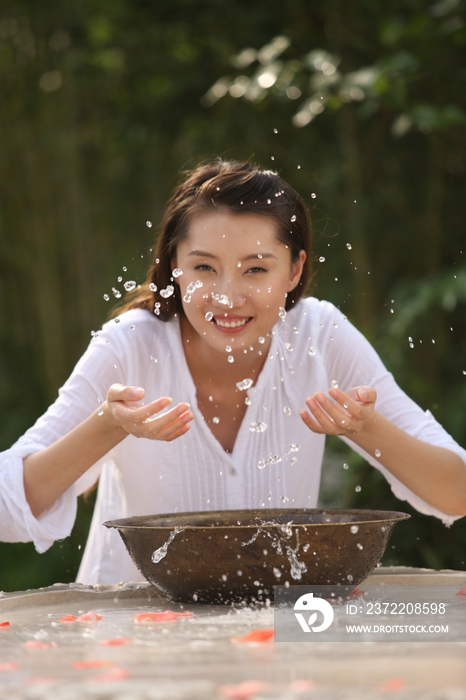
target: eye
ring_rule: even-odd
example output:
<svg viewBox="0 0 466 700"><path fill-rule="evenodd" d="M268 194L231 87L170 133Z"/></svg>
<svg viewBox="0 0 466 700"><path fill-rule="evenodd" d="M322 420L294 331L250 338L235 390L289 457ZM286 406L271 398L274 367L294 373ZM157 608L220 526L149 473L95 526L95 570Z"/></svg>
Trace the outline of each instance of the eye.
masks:
<svg viewBox="0 0 466 700"><path fill-rule="evenodd" d="M256 267L249 268L248 272L253 274L260 273L264 273L268 271L266 269L261 267L255 266Z"/></svg>
<svg viewBox="0 0 466 700"><path fill-rule="evenodd" d="M212 271L213 269L212 267L207 264L203 264L205 263L196 265L194 269L196 270L205 271Z"/></svg>

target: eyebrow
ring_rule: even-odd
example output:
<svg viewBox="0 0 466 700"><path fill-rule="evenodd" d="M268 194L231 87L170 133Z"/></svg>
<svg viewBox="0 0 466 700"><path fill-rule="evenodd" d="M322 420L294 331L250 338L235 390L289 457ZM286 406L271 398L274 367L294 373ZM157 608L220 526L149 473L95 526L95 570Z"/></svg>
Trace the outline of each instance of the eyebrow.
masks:
<svg viewBox="0 0 466 700"><path fill-rule="evenodd" d="M271 253L258 253L256 254L251 254L243 258L244 261L251 260L273 259L277 259L276 256ZM210 253L204 251L198 250L194 250L187 254L190 256L194 256L208 258L212 259L216 259L216 256Z"/></svg>

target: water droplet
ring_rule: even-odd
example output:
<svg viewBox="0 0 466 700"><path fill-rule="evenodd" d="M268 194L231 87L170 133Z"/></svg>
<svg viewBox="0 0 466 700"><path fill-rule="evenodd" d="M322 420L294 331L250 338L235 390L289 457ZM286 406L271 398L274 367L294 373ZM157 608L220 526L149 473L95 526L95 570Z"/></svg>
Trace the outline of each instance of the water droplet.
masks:
<svg viewBox="0 0 466 700"><path fill-rule="evenodd" d="M292 216L290 220L291 222L295 222L297 219L296 215L292 215Z"/></svg>
<svg viewBox="0 0 466 700"><path fill-rule="evenodd" d="M120 298L121 296L121 292L115 288L113 286L112 289L113 294L116 298Z"/></svg>
<svg viewBox="0 0 466 700"><path fill-rule="evenodd" d="M358 525L354 525L350 527L350 531L353 535L354 534L358 533L359 529L359 527Z"/></svg>
<svg viewBox="0 0 466 700"><path fill-rule="evenodd" d="M175 279L183 274L183 272L180 268L176 268L172 271L172 275Z"/></svg>
<svg viewBox="0 0 466 700"><path fill-rule="evenodd" d="M353 249L352 248L352 244L348 243L347 242L346 247L349 250Z"/></svg>
<svg viewBox="0 0 466 700"><path fill-rule="evenodd" d="M276 128L274 128L273 131L274 134L278 134L278 129Z"/></svg>
<svg viewBox="0 0 466 700"><path fill-rule="evenodd" d="M164 297L162 298L167 298L174 294L174 287L171 285L166 285L168 286L164 289L160 290L160 296Z"/></svg>
<svg viewBox="0 0 466 700"><path fill-rule="evenodd" d="M353 580L353 576L350 574L347 575L347 580L350 582L354 581Z"/></svg>
<svg viewBox="0 0 466 700"><path fill-rule="evenodd" d="M229 363L233 363L234 361L234 357L232 355L228 355L227 360Z"/></svg>
<svg viewBox="0 0 466 700"><path fill-rule="evenodd" d="M214 401L214 397L213 396L209 396L208 398L209 402L213 402Z"/></svg>
<svg viewBox="0 0 466 700"><path fill-rule="evenodd" d="M126 291L132 291L136 286L136 282L133 280L129 280L124 283L124 287Z"/></svg>
<svg viewBox="0 0 466 700"><path fill-rule="evenodd" d="M228 345L225 347L225 351L229 353L231 353L232 349L230 345Z"/></svg>
<svg viewBox="0 0 466 700"><path fill-rule="evenodd" d="M104 414L104 410L100 410L102 411L99 411L97 415L100 416L102 416Z"/></svg>
<svg viewBox="0 0 466 700"><path fill-rule="evenodd" d="M343 404L343 407L346 409L348 409L349 405L348 402L345 401Z"/></svg>
<svg viewBox="0 0 466 700"><path fill-rule="evenodd" d="M349 469L349 465L346 463L343 464L343 469L347 470Z"/></svg>
<svg viewBox="0 0 466 700"><path fill-rule="evenodd" d="M249 378L248 378L236 383L236 388L237 386L238 390L243 391L248 390L253 384L253 380Z"/></svg>
<svg viewBox="0 0 466 700"><path fill-rule="evenodd" d="M338 386L338 381L334 379L330 382L332 388L338 388L339 384Z"/></svg>
<svg viewBox="0 0 466 700"><path fill-rule="evenodd" d="M363 545L361 543L357 543L357 547L359 550L363 550Z"/></svg>
<svg viewBox="0 0 466 700"><path fill-rule="evenodd" d="M261 344L264 344L265 342L265 337L262 337L262 336L258 338L258 342Z"/></svg>
<svg viewBox="0 0 466 700"><path fill-rule="evenodd" d="M280 307L279 310L279 316L282 320L285 319L287 313L284 307Z"/></svg>
<svg viewBox="0 0 466 700"><path fill-rule="evenodd" d="M379 458L381 455L381 451L378 449L376 449L374 453L377 458Z"/></svg>
<svg viewBox="0 0 466 700"><path fill-rule="evenodd" d="M361 493L361 486L359 485L358 484L355 488L355 492L359 493L360 491Z"/></svg>
<svg viewBox="0 0 466 700"><path fill-rule="evenodd" d="M244 403L248 406L250 406L252 403L251 399L248 397L246 397L244 401Z"/></svg>
<svg viewBox="0 0 466 700"><path fill-rule="evenodd" d="M110 298L108 294L104 294L103 297L103 298L105 301L109 301Z"/></svg>
<svg viewBox="0 0 466 700"><path fill-rule="evenodd" d="M272 203L270 199L267 199L267 204L271 204Z"/></svg>
<svg viewBox="0 0 466 700"><path fill-rule="evenodd" d="M152 557L152 562L157 563L166 556L169 544L170 544L178 533L182 531L183 528L179 527L175 527L173 531L171 532L169 537L165 544L153 552Z"/></svg>
<svg viewBox="0 0 466 700"><path fill-rule="evenodd" d="M311 196L311 198L315 199L317 195L315 194L317 193L312 193Z"/></svg>
<svg viewBox="0 0 466 700"><path fill-rule="evenodd" d="M292 412L290 407L285 406L283 409L283 412L287 415L291 415Z"/></svg>
<svg viewBox="0 0 466 700"><path fill-rule="evenodd" d="M154 308L154 314L159 315L160 315L160 306L161 306L160 302L156 302Z"/></svg>
<svg viewBox="0 0 466 700"><path fill-rule="evenodd" d="M147 222L146 220L146 226L149 228L153 227L152 226L152 222L148 220Z"/></svg>
<svg viewBox="0 0 466 700"><path fill-rule="evenodd" d="M135 330L135 325L131 324L130 327L131 330Z"/></svg>
<svg viewBox="0 0 466 700"><path fill-rule="evenodd" d="M117 281L120 282L121 282L123 278L121 277L123 276L118 276Z"/></svg>
<svg viewBox="0 0 466 700"><path fill-rule="evenodd" d="M323 263L325 261L325 257L324 256L320 256L319 258L319 262Z"/></svg>
<svg viewBox="0 0 466 700"><path fill-rule="evenodd" d="M251 422L250 425L249 430L252 432L256 432L260 433L265 431L267 428L267 424L263 422Z"/></svg>
<svg viewBox="0 0 466 700"><path fill-rule="evenodd" d="M215 424L219 424L220 420L220 418L216 416L212 418L212 422Z"/></svg>
<svg viewBox="0 0 466 700"><path fill-rule="evenodd" d="M279 568L273 567L273 572L274 576L278 579L282 576L282 572L278 569Z"/></svg>
<svg viewBox="0 0 466 700"><path fill-rule="evenodd" d="M309 355L314 356L316 354L316 350L312 345L309 349Z"/></svg>
<svg viewBox="0 0 466 700"><path fill-rule="evenodd" d="M209 311L205 313L205 320L209 322L210 321L211 321L214 315L213 312Z"/></svg>
<svg viewBox="0 0 466 700"><path fill-rule="evenodd" d="M151 282L149 285L149 287L150 291L155 292L157 291L157 286L153 283Z"/></svg>

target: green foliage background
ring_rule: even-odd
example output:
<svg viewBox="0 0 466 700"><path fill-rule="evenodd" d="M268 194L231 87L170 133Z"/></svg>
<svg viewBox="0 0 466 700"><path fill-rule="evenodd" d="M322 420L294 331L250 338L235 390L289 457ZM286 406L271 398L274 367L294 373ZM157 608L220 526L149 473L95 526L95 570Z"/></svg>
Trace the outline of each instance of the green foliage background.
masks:
<svg viewBox="0 0 466 700"><path fill-rule="evenodd" d="M466 219L466 16L464 0L327 0L323 2L263 0L83 0L78 3L67 0L3 0L0 15L0 449L7 449L49 405L88 343L91 330L98 329L110 311L102 296L118 286L117 277L142 281L149 258L148 251L166 199L180 170L212 156L247 158L276 169L302 193L312 211L315 231L315 293L336 303L371 340L403 388L442 423L461 444L466 445L466 238L463 226ZM93 507L81 501L74 534L39 556L30 544L0 544L0 589L14 590L74 580ZM466 527L461 519L448 531L434 519L414 513L411 521L397 526L384 562L465 569ZM338 475L324 502L359 507L413 510L395 499L382 478L337 441L329 441L329 458Z"/></svg>

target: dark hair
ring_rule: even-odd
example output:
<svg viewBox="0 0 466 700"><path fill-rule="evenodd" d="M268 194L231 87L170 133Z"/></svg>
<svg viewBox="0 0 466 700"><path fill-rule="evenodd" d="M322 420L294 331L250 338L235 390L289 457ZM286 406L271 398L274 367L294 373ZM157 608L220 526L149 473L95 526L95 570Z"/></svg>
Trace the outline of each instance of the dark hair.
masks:
<svg viewBox="0 0 466 700"><path fill-rule="evenodd" d="M305 293L311 274L310 252L312 235L309 214L302 199L295 190L274 171L262 169L248 162L228 161L217 159L200 165L193 170L185 173L185 178L174 191L168 202L161 224L153 261L144 284L115 311L120 312L133 308L146 308L155 312L161 320L168 321L175 313L182 314L182 304L178 285L173 283L172 262L178 244L186 237L190 219L198 213L225 209L234 214L256 214L269 217L277 222L277 238L290 248L292 262L298 261L300 250L305 250L307 254L299 283L287 296L285 308L289 310ZM165 298L159 294L170 285L174 288L173 294Z"/></svg>

